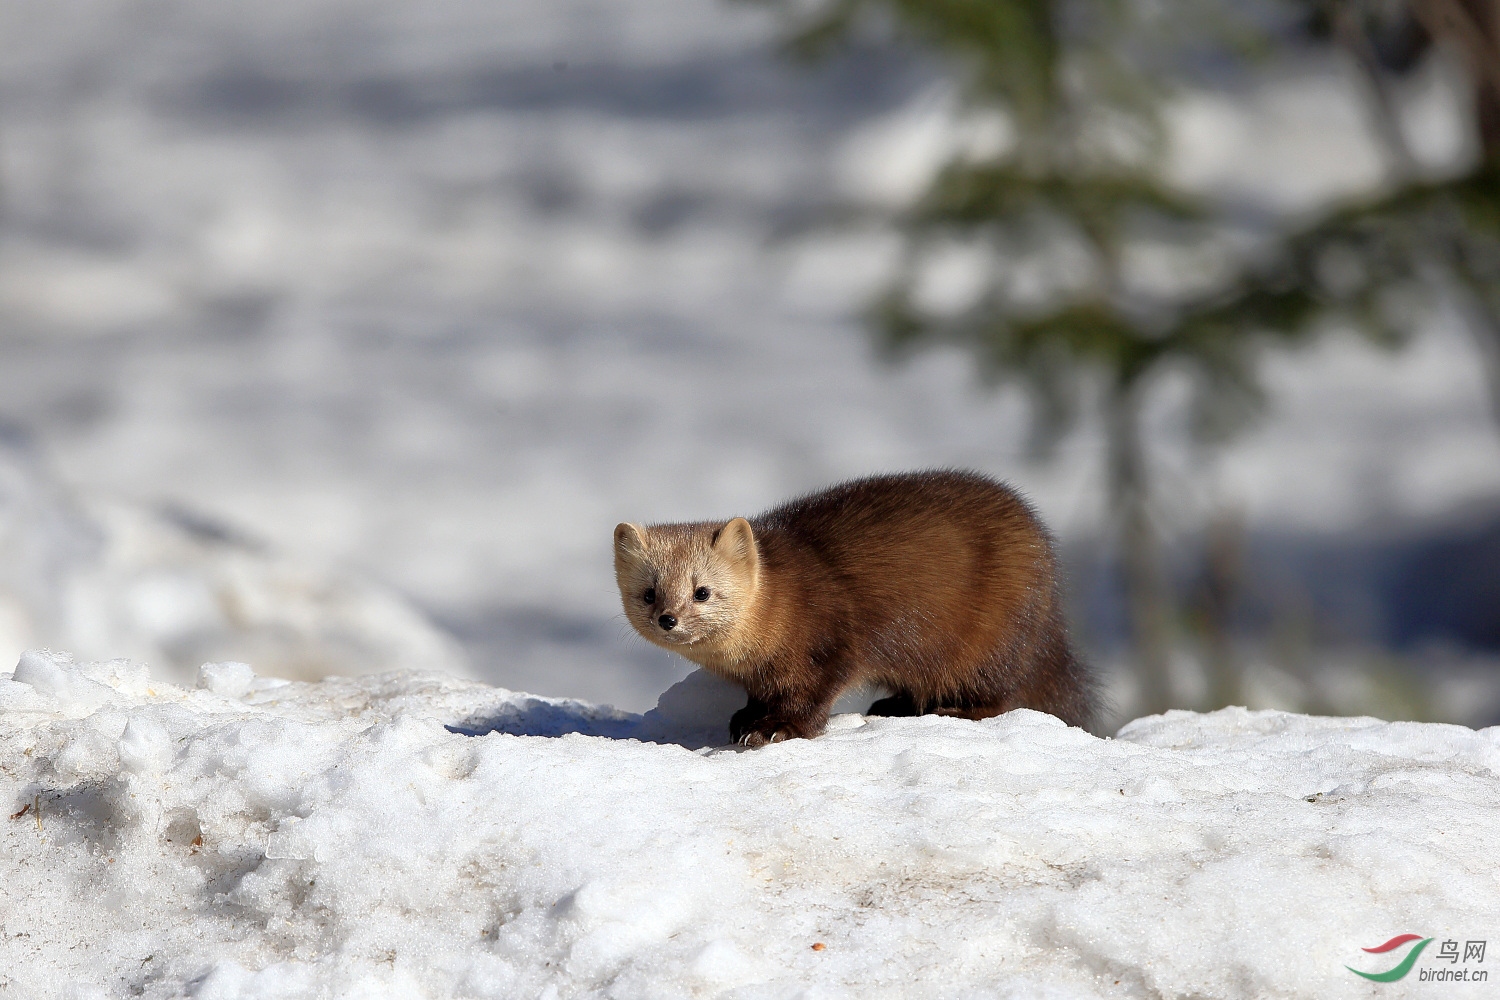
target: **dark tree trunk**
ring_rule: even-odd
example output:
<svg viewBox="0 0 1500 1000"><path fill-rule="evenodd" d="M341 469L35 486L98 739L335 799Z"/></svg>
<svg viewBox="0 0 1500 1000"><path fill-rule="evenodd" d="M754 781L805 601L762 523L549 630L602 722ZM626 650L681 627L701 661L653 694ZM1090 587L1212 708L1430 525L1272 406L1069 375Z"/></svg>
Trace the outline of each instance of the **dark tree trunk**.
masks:
<svg viewBox="0 0 1500 1000"><path fill-rule="evenodd" d="M1116 517L1134 667L1140 687L1139 714L1155 714L1173 707L1168 661L1170 650L1170 614L1155 532L1151 523L1146 469L1139 429L1140 395L1137 384L1129 383L1111 388L1106 409L1109 450L1109 489L1112 514Z"/></svg>
<svg viewBox="0 0 1500 1000"><path fill-rule="evenodd" d="M1446 41L1456 47L1467 62L1474 80L1476 121L1486 160L1493 167L1500 164L1500 0L1411 0L1410 10L1432 37Z"/></svg>
<svg viewBox="0 0 1500 1000"><path fill-rule="evenodd" d="M1500 169L1500 0L1460 0L1462 6L1468 9L1483 40L1483 53L1488 66L1477 71L1476 118L1486 161L1492 169Z"/></svg>
<svg viewBox="0 0 1500 1000"><path fill-rule="evenodd" d="M1233 645L1233 618L1242 576L1244 529L1242 520L1230 512L1214 518L1206 534L1203 572L1200 584L1200 601L1203 629L1204 656L1209 686L1207 709L1212 710L1231 705L1245 705L1242 673Z"/></svg>

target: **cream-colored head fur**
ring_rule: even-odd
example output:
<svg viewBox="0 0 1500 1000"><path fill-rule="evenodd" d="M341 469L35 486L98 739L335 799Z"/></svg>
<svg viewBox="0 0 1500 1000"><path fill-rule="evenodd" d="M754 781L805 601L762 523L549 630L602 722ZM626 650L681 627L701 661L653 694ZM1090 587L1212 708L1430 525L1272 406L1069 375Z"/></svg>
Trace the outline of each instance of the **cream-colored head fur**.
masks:
<svg viewBox="0 0 1500 1000"><path fill-rule="evenodd" d="M759 558L751 525L742 517L725 523L675 524L641 527L624 522L616 527L614 537L616 576L626 617L643 637L703 665L719 666L738 644L737 637L750 622L759 579Z"/></svg>

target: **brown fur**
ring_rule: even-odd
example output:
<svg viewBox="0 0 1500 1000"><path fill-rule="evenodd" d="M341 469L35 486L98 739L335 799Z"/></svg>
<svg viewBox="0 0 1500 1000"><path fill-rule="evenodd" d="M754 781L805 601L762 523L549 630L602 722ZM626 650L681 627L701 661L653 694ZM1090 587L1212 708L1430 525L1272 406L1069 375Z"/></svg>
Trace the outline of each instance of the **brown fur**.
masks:
<svg viewBox="0 0 1500 1000"><path fill-rule="evenodd" d="M731 719L731 737L750 746L822 733L832 705L842 691L865 682L892 692L871 706L871 714L898 715L933 713L980 719L1023 707L1052 713L1072 725L1087 726L1095 709L1093 680L1070 648L1060 604L1051 538L1025 501L1003 484L972 472L936 471L858 479L788 502L752 520L618 527L615 532L616 573L627 618L644 637L746 687L749 703ZM695 600L698 588L708 588L708 600Z"/></svg>

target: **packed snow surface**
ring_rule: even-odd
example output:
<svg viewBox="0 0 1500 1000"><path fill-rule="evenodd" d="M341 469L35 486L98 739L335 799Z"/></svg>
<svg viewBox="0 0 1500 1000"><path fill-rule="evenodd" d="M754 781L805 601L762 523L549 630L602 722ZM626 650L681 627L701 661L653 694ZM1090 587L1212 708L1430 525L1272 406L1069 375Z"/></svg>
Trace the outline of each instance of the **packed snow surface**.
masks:
<svg viewBox="0 0 1500 1000"><path fill-rule="evenodd" d="M1360 951L1407 932L1439 940L1483 939L1500 925L1500 730L1237 710L1144 718L1105 740L1028 710L985 721L836 717L826 736L745 752L715 747L736 691L698 674L644 716L534 697L436 675L400 673L306 684L264 680L243 664L205 665L195 690L163 684L129 661L77 665L64 655L30 651L0 683L0 865L0 997L303 997L1179 997L1402 996L1422 991L1415 971L1404 982L1371 984L1344 967L1383 971L1396 961ZM1489 984L1443 983L1443 996L1481 995Z"/></svg>

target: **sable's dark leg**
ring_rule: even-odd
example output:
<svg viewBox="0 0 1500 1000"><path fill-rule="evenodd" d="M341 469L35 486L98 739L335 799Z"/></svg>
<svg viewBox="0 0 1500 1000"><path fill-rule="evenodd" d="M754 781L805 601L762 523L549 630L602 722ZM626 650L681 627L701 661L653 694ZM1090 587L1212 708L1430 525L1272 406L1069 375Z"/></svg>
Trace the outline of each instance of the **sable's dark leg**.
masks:
<svg viewBox="0 0 1500 1000"><path fill-rule="evenodd" d="M824 731L833 699L823 701L788 699L771 702L758 716L741 718L739 712L731 721L731 731L737 743L753 748L788 739L816 737ZM748 712L751 706L741 711Z"/></svg>
<svg viewBox="0 0 1500 1000"><path fill-rule="evenodd" d="M733 714L729 722L729 730L732 742L741 743L742 737L748 732L768 714L770 710L768 704L752 695L748 699L746 706Z"/></svg>
<svg viewBox="0 0 1500 1000"><path fill-rule="evenodd" d="M821 734L826 727L832 705L845 685L840 671L832 669L813 676L813 682L799 691L781 692L762 698L752 695L748 704L731 719L731 734L737 743L753 748L793 738L812 738Z"/></svg>
<svg viewBox="0 0 1500 1000"><path fill-rule="evenodd" d="M891 696L877 700L869 708L866 714L870 716L897 717L909 717L921 714L915 701L909 692L899 692Z"/></svg>

